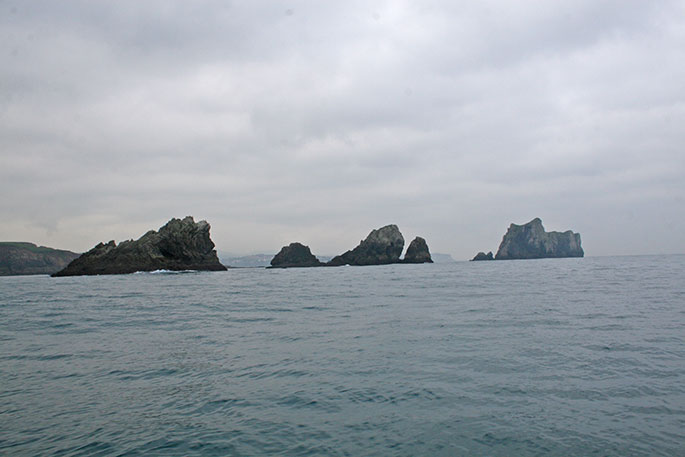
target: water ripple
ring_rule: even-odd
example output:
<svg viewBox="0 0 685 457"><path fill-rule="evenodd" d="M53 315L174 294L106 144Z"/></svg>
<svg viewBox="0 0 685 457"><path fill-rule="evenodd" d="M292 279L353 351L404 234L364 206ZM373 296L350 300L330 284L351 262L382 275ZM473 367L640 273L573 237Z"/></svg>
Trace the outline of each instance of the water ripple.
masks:
<svg viewBox="0 0 685 457"><path fill-rule="evenodd" d="M214 273L149 273L110 277L59 278L37 277L0 278L0 339L3 348L0 358L0 454L77 456L208 455L326 455L330 456L407 455L685 455L685 316L682 305L685 256L600 258L347 268L274 270L248 269Z"/></svg>

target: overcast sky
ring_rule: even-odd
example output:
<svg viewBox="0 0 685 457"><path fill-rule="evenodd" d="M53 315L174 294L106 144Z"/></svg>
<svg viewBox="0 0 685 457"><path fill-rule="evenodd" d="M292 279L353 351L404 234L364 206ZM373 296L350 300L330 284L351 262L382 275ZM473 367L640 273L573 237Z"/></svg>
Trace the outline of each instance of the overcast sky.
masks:
<svg viewBox="0 0 685 457"><path fill-rule="evenodd" d="M101 241L135 238L177 216L209 220L218 249L237 254L272 253L292 241L304 242L317 254L336 254L355 246L372 228L397 223L408 242L417 234L426 238L431 249L464 260L479 251L496 250L509 224L541 218L546 229L580 231L586 255L598 255L685 252L685 1L602 0L516 1L211 1L0 1L0 240L20 240L83 252Z"/></svg>

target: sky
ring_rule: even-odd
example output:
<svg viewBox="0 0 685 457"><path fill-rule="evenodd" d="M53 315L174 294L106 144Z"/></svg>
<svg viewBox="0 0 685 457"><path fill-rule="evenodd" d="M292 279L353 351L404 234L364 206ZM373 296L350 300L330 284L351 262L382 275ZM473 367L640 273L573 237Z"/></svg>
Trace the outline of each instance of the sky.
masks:
<svg viewBox="0 0 685 457"><path fill-rule="evenodd" d="M685 1L602 0L402 1L350 0L343 2L261 0L31 1L0 1L0 240L23 241L82 252L101 241L133 239L177 216L208 220L217 249L234 254L273 253L294 240L309 245L315 254L333 255L352 248L373 229L392 223L399 225L407 243L417 235L425 238L432 252L447 253L460 260L497 248L509 224L541 218L546 230L579 231L586 255L685 254Z"/></svg>

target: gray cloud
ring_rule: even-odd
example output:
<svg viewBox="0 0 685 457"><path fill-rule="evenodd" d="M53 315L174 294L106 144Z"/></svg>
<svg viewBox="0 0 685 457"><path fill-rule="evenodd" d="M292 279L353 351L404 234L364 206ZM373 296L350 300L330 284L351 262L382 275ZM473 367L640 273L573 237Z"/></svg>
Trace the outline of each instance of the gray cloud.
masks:
<svg viewBox="0 0 685 457"><path fill-rule="evenodd" d="M397 222L407 237L426 236L432 249L466 259L478 250L495 249L509 223L541 217L547 228L580 230L588 254L684 252L685 134L685 47L685 6L682 1L432 2L350 2L334 6L317 1L267 2L87 2L0 2L0 211L0 236L84 251L101 240L134 238L171 218L189 214L210 220L218 247L235 253L273 252L289 241L305 241L318 253L337 253L352 246L373 227Z"/></svg>

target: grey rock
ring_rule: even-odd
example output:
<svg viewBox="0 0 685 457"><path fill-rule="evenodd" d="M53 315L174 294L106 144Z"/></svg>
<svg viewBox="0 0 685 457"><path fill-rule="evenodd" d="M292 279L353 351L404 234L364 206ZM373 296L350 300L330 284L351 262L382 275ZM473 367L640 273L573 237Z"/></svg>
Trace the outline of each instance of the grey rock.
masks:
<svg viewBox="0 0 685 457"><path fill-rule="evenodd" d="M484 252L480 252L470 261L481 261L494 260L493 254L491 251L486 254Z"/></svg>
<svg viewBox="0 0 685 457"><path fill-rule="evenodd" d="M272 259L270 268L308 267L315 267L323 265L311 252L309 247L296 242L283 247L276 256Z"/></svg>
<svg viewBox="0 0 685 457"><path fill-rule="evenodd" d="M32 243L24 242L0 242L0 276L11 275L19 275L52 274L64 268L72 261L80 254L65 250L60 250L36 245Z"/></svg>
<svg viewBox="0 0 685 457"><path fill-rule="evenodd" d="M545 232L540 219L536 218L523 225L511 224L500 245L495 260L516 259L554 258L569 257L584 257L584 252L581 246L580 234L571 231L561 232Z"/></svg>
<svg viewBox="0 0 685 457"><path fill-rule="evenodd" d="M151 230L137 240L124 241L118 245L113 241L98 244L92 249L71 262L67 267L52 276L61 276L116 274L125 274L140 271L170 270L175 271L187 270L220 271L227 269L219 261L209 234L210 226L206 221L195 222L191 216L182 219L172 219L157 231Z"/></svg>
<svg viewBox="0 0 685 457"><path fill-rule="evenodd" d="M331 259L326 265L333 266L348 265L377 265L398 263L404 247L404 239L397 226L393 224L374 230L352 250Z"/></svg>
<svg viewBox="0 0 685 457"><path fill-rule="evenodd" d="M409 245L406 253L402 262L405 263L433 263L426 240L420 237L416 237Z"/></svg>

